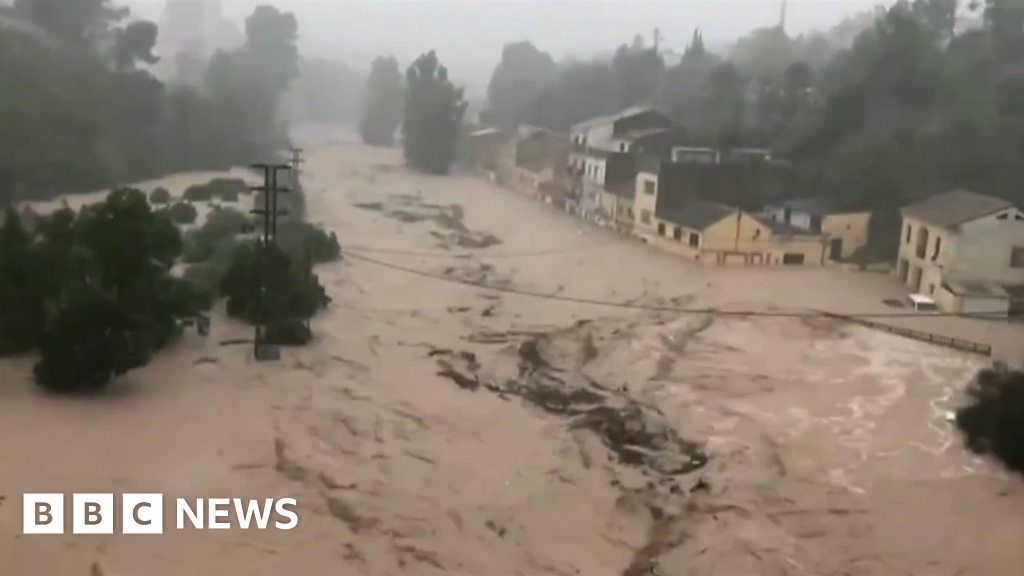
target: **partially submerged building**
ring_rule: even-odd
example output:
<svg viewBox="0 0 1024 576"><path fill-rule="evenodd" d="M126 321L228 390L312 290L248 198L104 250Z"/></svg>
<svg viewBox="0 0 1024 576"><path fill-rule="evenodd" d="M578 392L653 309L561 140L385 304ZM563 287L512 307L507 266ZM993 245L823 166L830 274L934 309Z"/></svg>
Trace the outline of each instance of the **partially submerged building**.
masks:
<svg viewBox="0 0 1024 576"><path fill-rule="evenodd" d="M569 168L574 180L575 212L582 217L627 231L633 224L633 202L638 158L645 154L655 154L667 158L671 153L672 148L682 140L682 130L666 116L649 107L631 107L612 115L592 119L573 126L570 133L572 147L569 156Z"/></svg>
<svg viewBox="0 0 1024 576"><path fill-rule="evenodd" d="M871 211L856 207L833 197L813 197L774 202L765 207L765 212L775 222L812 233L828 235L828 259L836 261L847 259L868 244Z"/></svg>
<svg viewBox="0 0 1024 576"><path fill-rule="evenodd" d="M633 233L648 242L699 261L720 264L759 265L825 265L836 259L833 255L842 255L844 242L834 243L832 235L822 229L824 219L803 219L781 209L784 217L776 218L774 212L761 212L759 200L792 196L799 190L795 178L788 170L780 166L727 163L674 162L655 157L646 157L641 160L635 187L635 218ZM866 212L829 220L828 224L846 232L846 223L850 222L852 232L855 224L869 220ZM802 210L809 211L810 203L804 203ZM782 206L786 201L779 200L774 205Z"/></svg>
<svg viewBox="0 0 1024 576"><path fill-rule="evenodd" d="M896 269L897 277L913 292L931 296L944 311L1001 315L1024 312L1024 211L1009 201L964 190L956 190L934 196L904 208L899 253Z"/></svg>

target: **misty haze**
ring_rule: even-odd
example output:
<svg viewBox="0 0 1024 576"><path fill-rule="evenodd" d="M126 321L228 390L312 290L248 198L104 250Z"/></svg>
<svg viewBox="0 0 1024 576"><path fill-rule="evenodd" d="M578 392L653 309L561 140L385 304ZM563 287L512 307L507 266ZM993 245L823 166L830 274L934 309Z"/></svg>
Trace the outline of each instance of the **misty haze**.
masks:
<svg viewBox="0 0 1024 576"><path fill-rule="evenodd" d="M22 576L422 574L497 575L1011 575L1024 567L1024 4L1021 0L779 1L0 0L0 573Z"/></svg>

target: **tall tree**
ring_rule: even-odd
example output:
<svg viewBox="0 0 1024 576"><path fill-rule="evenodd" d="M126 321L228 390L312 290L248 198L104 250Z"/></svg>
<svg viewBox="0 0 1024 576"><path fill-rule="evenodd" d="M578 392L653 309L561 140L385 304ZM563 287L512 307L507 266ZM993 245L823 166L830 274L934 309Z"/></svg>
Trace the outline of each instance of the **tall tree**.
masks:
<svg viewBox="0 0 1024 576"><path fill-rule="evenodd" d="M283 92L298 74L298 23L293 13L280 11L272 6L260 5L245 21L247 51L260 65L271 88L279 94Z"/></svg>
<svg viewBox="0 0 1024 576"><path fill-rule="evenodd" d="M279 105L298 70L297 41L297 22L293 14L280 11L270 6L258 6L246 21L246 43L243 48L229 52L218 52L212 57L207 71L206 84L215 105L215 120L222 128L238 134L234 155L255 157L267 154L285 144L286 138L284 122L279 116Z"/></svg>
<svg viewBox="0 0 1024 576"><path fill-rule="evenodd" d="M406 160L412 166L427 173L442 174L447 172L455 156L458 138L467 104L463 98L463 89L455 87L449 79L447 70L439 61L434 50L422 55L408 68L406 78L406 93L404 113L404 149Z"/></svg>
<svg viewBox="0 0 1024 576"><path fill-rule="evenodd" d="M106 33L110 26L128 15L128 9L114 6L111 0L15 0L13 6L15 13L43 29L68 42L81 43L94 39Z"/></svg>
<svg viewBox="0 0 1024 576"><path fill-rule="evenodd" d="M362 139L364 143L381 146L389 146L393 144L395 133L402 119L403 97L403 83L397 60L393 57L378 57L373 61L366 87L366 99L360 129Z"/></svg>
<svg viewBox="0 0 1024 576"><path fill-rule="evenodd" d="M505 44L501 58L491 77L487 90L489 102L500 120L507 122L515 122L520 119L524 113L524 108L535 100L554 80L556 69L553 58L549 54L538 49L527 41Z"/></svg>
<svg viewBox="0 0 1024 576"><path fill-rule="evenodd" d="M720 59L706 50L701 31L697 29L678 64L667 70L657 96L657 102L677 121L686 126L694 127L702 118L700 91L707 77Z"/></svg>
<svg viewBox="0 0 1024 576"><path fill-rule="evenodd" d="M633 105L649 99L653 96L660 83L664 70L664 62L656 47L647 48L644 43L642 37L637 36L632 45L621 45L616 51L612 60L612 67L616 75L617 83L618 106L621 108Z"/></svg>
<svg viewBox="0 0 1024 576"><path fill-rule="evenodd" d="M115 68L120 71L130 70L140 61L152 65L159 61L159 57L153 54L158 35L158 27L154 23L146 21L134 21L124 28L117 31L112 52Z"/></svg>

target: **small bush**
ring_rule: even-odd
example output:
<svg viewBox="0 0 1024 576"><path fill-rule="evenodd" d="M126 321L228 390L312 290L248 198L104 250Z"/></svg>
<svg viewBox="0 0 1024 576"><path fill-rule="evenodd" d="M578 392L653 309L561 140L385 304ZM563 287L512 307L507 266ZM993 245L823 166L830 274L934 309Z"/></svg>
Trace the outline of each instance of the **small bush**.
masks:
<svg viewBox="0 0 1024 576"><path fill-rule="evenodd" d="M279 248L273 245L265 249L258 256L256 246L244 244L232 253L231 261L221 281L221 294L228 298L227 311L230 316L246 319L251 322L261 318L268 325L287 320L311 318L316 312L327 306L330 300L307 260L293 260ZM258 302L258 295L262 264L268 289L262 298L262 316Z"/></svg>
<svg viewBox="0 0 1024 576"><path fill-rule="evenodd" d="M309 259L314 263L322 263L337 260L341 254L341 246L335 234L326 232L317 226L300 220L289 219L281 222L278 227L278 242L286 252L293 258Z"/></svg>
<svg viewBox="0 0 1024 576"><path fill-rule="evenodd" d="M982 370L967 391L971 403L957 411L957 425L964 435L968 449L976 453L994 455L1013 471L1024 472L1024 372L1011 372L991 370Z"/></svg>
<svg viewBox="0 0 1024 576"><path fill-rule="evenodd" d="M244 180L231 178L215 178L206 184L212 196L220 197L224 202L236 202L240 194L246 194L250 192L250 188Z"/></svg>
<svg viewBox="0 0 1024 576"><path fill-rule="evenodd" d="M203 201L209 201L212 197L212 192L208 185L194 185L187 188L183 195L183 199L190 202Z"/></svg>
<svg viewBox="0 0 1024 576"><path fill-rule="evenodd" d="M156 187L151 193L149 197L149 203L156 205L163 205L169 203L171 200L171 196L168 190L162 187Z"/></svg>
<svg viewBox="0 0 1024 576"><path fill-rule="evenodd" d="M178 224L191 224L195 222L198 214L196 208L192 205L186 202L177 202L169 208L168 213L172 221Z"/></svg>
<svg viewBox="0 0 1024 576"><path fill-rule="evenodd" d="M236 210L228 209L218 209L210 212L203 226L189 231L185 236L185 242L183 258L186 262L195 263L206 261L216 252L220 244L244 232L248 228L249 218Z"/></svg>

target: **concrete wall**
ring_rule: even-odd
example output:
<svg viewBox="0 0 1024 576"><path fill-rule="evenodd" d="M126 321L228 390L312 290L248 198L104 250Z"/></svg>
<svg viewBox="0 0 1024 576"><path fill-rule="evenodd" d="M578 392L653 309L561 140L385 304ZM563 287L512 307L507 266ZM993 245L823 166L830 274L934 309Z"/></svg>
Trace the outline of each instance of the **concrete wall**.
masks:
<svg viewBox="0 0 1024 576"><path fill-rule="evenodd" d="M1024 268L1014 268L1010 265L1011 252L1014 247L1024 248L1024 222L1013 219L999 220L991 217L968 223L962 226L957 245L956 258L949 267L949 272L952 277L969 280L982 280L998 284L1015 285L1024 284Z"/></svg>

